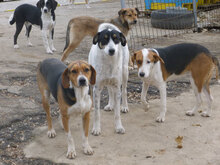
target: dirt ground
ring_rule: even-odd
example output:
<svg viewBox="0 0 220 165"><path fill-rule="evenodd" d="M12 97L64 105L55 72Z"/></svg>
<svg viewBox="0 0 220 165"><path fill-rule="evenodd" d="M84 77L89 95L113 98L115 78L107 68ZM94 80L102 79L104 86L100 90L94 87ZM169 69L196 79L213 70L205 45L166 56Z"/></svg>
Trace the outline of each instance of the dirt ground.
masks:
<svg viewBox="0 0 220 165"><path fill-rule="evenodd" d="M54 164L58 163L77 164L141 164L198 165L220 165L220 128L219 123L220 113L219 109L220 93L220 85L213 79L211 83L211 92L214 98L212 116L208 118L203 118L198 113L193 117L185 116L185 112L191 108L195 102L194 96L187 78L183 78L176 81L169 82L167 86L167 104L168 110L165 123L156 123L155 120L160 110L159 92L156 88L150 87L148 94L151 107L149 111L145 112L140 104L141 81L137 77L137 70L130 71L128 87L128 97L130 112L127 114L122 114L122 121L127 133L123 135L119 135L114 132L113 112L101 112L102 126L102 134L97 137L90 135L89 138L90 144L95 152L93 156L88 156L84 155L81 145L81 124L80 117L73 121L71 126L76 145L77 156L75 160L69 160L65 158L66 148L66 137L57 122L54 124L57 131L57 137L52 140L46 137L46 125L45 113L41 105L41 97L36 82L36 67L39 61L51 57L60 59L65 43L66 26L69 20L74 17L82 15L87 15L94 16L98 18L110 18L115 16L120 8L120 1L112 0L105 2L90 3L92 8L88 9L83 5L78 5L74 8L67 6L58 7L56 11L56 23L54 44L57 51L52 55L46 54L41 36L40 31L36 26L31 33L31 40L34 47L26 47L25 29L19 34L18 43L21 49L13 50L13 37L15 30L15 26L8 26L8 19L12 12L0 12L0 78L0 164ZM220 59L220 32L216 31L214 32L192 33L172 38L168 38L151 43L146 46L151 47L160 47L170 45L175 43L188 42L199 43L209 48L212 53ZM68 60L82 59L87 60L90 47L93 39L88 36L73 53L69 56ZM53 120L57 121L58 115L57 105L53 99L51 100ZM175 139L178 136L183 136L183 148L178 149ZM107 101L107 95L105 90L102 94L102 100L101 105L103 108ZM92 125L91 121L90 130Z"/></svg>

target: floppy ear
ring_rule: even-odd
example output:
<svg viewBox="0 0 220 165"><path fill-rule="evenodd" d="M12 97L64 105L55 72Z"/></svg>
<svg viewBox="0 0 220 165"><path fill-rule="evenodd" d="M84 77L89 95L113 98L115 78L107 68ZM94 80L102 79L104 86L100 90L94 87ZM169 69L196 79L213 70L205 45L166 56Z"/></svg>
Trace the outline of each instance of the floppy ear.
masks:
<svg viewBox="0 0 220 165"><path fill-rule="evenodd" d="M153 55L154 59L154 63L157 63L155 62L159 61L164 64L164 62L162 58L158 55L155 53Z"/></svg>
<svg viewBox="0 0 220 165"><path fill-rule="evenodd" d="M69 88L70 84L69 83L69 74L68 76L69 72L68 68L66 68L62 75L62 84L64 88Z"/></svg>
<svg viewBox="0 0 220 165"><path fill-rule="evenodd" d="M56 2L58 1L52 0L52 9L55 10L57 6L58 3Z"/></svg>
<svg viewBox="0 0 220 165"><path fill-rule="evenodd" d="M125 37L121 32L120 35L120 39L122 46L125 46L127 42L126 43L126 38Z"/></svg>
<svg viewBox="0 0 220 165"><path fill-rule="evenodd" d="M118 11L118 15L120 16L125 14L126 12L126 10L124 9L122 9Z"/></svg>
<svg viewBox="0 0 220 165"><path fill-rule="evenodd" d="M93 41L94 46L96 43L97 45L98 39L99 41L100 32L99 32L94 36Z"/></svg>
<svg viewBox="0 0 220 165"><path fill-rule="evenodd" d="M137 15L140 15L140 12L138 8L135 8L136 12L137 10Z"/></svg>
<svg viewBox="0 0 220 165"><path fill-rule="evenodd" d="M137 56L136 52L135 52L132 57L131 59L134 66L134 62L136 61L136 54Z"/></svg>
<svg viewBox="0 0 220 165"><path fill-rule="evenodd" d="M41 8L41 0L39 0L36 5L38 8Z"/></svg>
<svg viewBox="0 0 220 165"><path fill-rule="evenodd" d="M90 68L92 72L90 80L90 84L93 85L96 83L96 71L92 65L90 65Z"/></svg>

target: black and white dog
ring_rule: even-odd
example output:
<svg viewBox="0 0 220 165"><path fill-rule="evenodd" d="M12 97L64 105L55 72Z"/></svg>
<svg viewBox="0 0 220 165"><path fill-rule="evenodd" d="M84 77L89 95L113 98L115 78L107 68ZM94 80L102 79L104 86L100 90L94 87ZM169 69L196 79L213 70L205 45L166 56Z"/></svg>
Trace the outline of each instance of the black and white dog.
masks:
<svg viewBox="0 0 220 165"><path fill-rule="evenodd" d="M32 46L32 45L29 39L30 32L32 28L32 25L35 25L40 26L42 33L43 40L47 53L53 54L52 53L57 50L54 48L53 41L54 30L55 22L55 14L54 12L57 6L57 2L54 0L39 0L37 3L37 7L34 6L29 4L23 4L17 7L14 12L11 16L9 20L9 22L12 26L16 21L16 31L14 37L14 48L19 48L17 41L18 36L22 29L24 24L25 24L26 28L26 34L28 41L28 46ZM49 30L49 39L48 41L47 34L47 30Z"/></svg>

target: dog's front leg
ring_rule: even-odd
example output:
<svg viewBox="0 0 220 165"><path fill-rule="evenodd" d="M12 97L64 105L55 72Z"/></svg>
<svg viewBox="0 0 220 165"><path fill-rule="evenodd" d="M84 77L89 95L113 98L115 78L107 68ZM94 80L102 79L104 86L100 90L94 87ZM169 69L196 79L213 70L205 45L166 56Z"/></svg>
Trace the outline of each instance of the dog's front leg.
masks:
<svg viewBox="0 0 220 165"><path fill-rule="evenodd" d="M45 48L46 48L46 52L49 54L53 54L53 53L49 46L47 35L46 30L42 29L42 36Z"/></svg>
<svg viewBox="0 0 220 165"><path fill-rule="evenodd" d="M97 85L95 85L93 90L94 96L93 96L94 112L93 126L92 133L93 135L98 136L100 133L101 135L100 119L100 99L101 89L99 89Z"/></svg>
<svg viewBox="0 0 220 165"><path fill-rule="evenodd" d="M165 120L165 115L167 110L166 105L166 82L162 82L160 85L159 89L160 93L161 101L161 110L160 114L157 118L156 121L159 122L164 122Z"/></svg>
<svg viewBox="0 0 220 165"><path fill-rule="evenodd" d="M90 117L90 111L84 114L82 119L83 123L83 133L82 137L83 141L84 154L88 155L92 155L94 152L92 148L90 146L88 140L89 125Z"/></svg>
<svg viewBox="0 0 220 165"><path fill-rule="evenodd" d="M120 87L117 87L113 88L114 92L113 90L114 94L114 107L115 123L115 127L116 133L123 134L125 133L125 130L123 126L122 126L120 114L120 106L121 92Z"/></svg>
<svg viewBox="0 0 220 165"><path fill-rule="evenodd" d="M53 44L54 28L51 28L53 29L49 31L49 46L52 51L55 52L56 50Z"/></svg>
<svg viewBox="0 0 220 165"><path fill-rule="evenodd" d="M147 93L149 86L149 82L144 82L143 80L142 88L141 97L141 101L143 105L145 110L148 110L149 108L149 104L146 100Z"/></svg>
<svg viewBox="0 0 220 165"><path fill-rule="evenodd" d="M71 132L69 128L69 116L65 114L63 115L62 113L62 119L64 130L67 136L68 147L68 151L67 152L66 157L70 159L74 159L76 156L75 146L73 138L71 134Z"/></svg>
<svg viewBox="0 0 220 165"><path fill-rule="evenodd" d="M114 102L113 92L111 87L107 87L109 96L108 105L107 104L104 108L105 111L112 111L113 109L113 100Z"/></svg>

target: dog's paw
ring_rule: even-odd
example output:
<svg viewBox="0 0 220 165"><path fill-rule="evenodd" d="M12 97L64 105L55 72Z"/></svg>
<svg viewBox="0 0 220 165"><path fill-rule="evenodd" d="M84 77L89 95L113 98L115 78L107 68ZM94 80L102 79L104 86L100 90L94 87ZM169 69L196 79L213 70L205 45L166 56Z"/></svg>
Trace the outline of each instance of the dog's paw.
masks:
<svg viewBox="0 0 220 165"><path fill-rule="evenodd" d="M74 159L76 157L76 153L75 149L71 148L73 149L68 149L68 151L66 157L69 159Z"/></svg>
<svg viewBox="0 0 220 165"><path fill-rule="evenodd" d="M99 136L101 133L101 129L99 128L93 128L92 131L92 135L97 136Z"/></svg>
<svg viewBox="0 0 220 165"><path fill-rule="evenodd" d="M127 107L122 107L121 110L122 113L128 113L129 112L129 108Z"/></svg>
<svg viewBox="0 0 220 165"><path fill-rule="evenodd" d="M20 47L17 45L18 44L14 45L14 49L18 49Z"/></svg>
<svg viewBox="0 0 220 165"><path fill-rule="evenodd" d="M33 45L30 41L27 45L28 47L32 47Z"/></svg>
<svg viewBox="0 0 220 165"><path fill-rule="evenodd" d="M165 121L165 115L164 114L160 114L156 119L157 122L161 123Z"/></svg>
<svg viewBox="0 0 220 165"><path fill-rule="evenodd" d="M53 54L53 51L49 48L47 48L47 53L49 54Z"/></svg>
<svg viewBox="0 0 220 165"><path fill-rule="evenodd" d="M115 129L116 133L120 134L124 134L125 132L125 128L124 130L123 126L117 126Z"/></svg>
<svg viewBox="0 0 220 165"><path fill-rule="evenodd" d="M142 101L142 105L145 111L149 110L150 106L148 102L146 101Z"/></svg>
<svg viewBox="0 0 220 165"><path fill-rule="evenodd" d="M203 117L210 117L210 114L207 112L202 112L201 115Z"/></svg>
<svg viewBox="0 0 220 165"><path fill-rule="evenodd" d="M52 51L55 52L57 50L53 47L52 46Z"/></svg>
<svg viewBox="0 0 220 165"><path fill-rule="evenodd" d="M105 111L112 111L113 109L113 107L108 104L108 106L107 104L104 108Z"/></svg>
<svg viewBox="0 0 220 165"><path fill-rule="evenodd" d="M84 154L89 155L93 155L94 151L93 150L90 146L91 145L86 145L84 148Z"/></svg>
<svg viewBox="0 0 220 165"><path fill-rule="evenodd" d="M55 130L53 129L52 129L48 131L47 134L49 138L55 138L56 134Z"/></svg>
<svg viewBox="0 0 220 165"><path fill-rule="evenodd" d="M188 116L194 116L195 115L193 111L187 111L186 114Z"/></svg>

